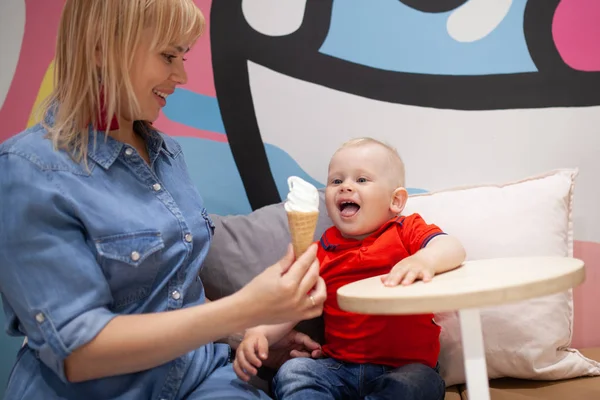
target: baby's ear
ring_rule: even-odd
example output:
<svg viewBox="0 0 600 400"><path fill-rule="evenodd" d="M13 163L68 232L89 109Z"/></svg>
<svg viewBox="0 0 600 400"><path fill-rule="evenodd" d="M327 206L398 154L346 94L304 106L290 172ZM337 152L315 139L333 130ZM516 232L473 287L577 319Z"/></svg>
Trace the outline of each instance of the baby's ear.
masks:
<svg viewBox="0 0 600 400"><path fill-rule="evenodd" d="M406 204L408 197L407 191L404 187L400 187L393 191L390 207L390 210L396 215L400 214L403 210Z"/></svg>

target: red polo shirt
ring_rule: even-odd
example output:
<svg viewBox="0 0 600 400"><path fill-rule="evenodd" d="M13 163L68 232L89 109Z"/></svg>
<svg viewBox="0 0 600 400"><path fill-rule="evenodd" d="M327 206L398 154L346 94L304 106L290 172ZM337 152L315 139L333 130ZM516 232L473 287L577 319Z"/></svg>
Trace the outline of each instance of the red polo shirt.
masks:
<svg viewBox="0 0 600 400"><path fill-rule="evenodd" d="M364 315L342 311L337 304L337 290L343 285L363 279L388 273L396 263L421 249L434 237L443 233L439 227L427 224L417 213L406 217L402 216L393 218L374 233L363 240L345 239L336 227L326 230L320 241L318 256L321 266L321 274L327 286L327 299L324 306L325 340L323 351L326 355L345 362L382 364L397 367L411 363L421 363L432 367L436 365L440 349L439 340L440 328L433 320L433 314L392 316Z"/></svg>

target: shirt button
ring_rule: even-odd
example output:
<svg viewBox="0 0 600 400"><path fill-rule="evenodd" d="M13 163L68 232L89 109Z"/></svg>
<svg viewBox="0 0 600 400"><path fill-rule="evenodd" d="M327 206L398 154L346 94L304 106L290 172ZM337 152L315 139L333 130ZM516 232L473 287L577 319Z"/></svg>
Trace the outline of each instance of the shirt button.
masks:
<svg viewBox="0 0 600 400"><path fill-rule="evenodd" d="M127 149L126 147L125 153L127 156L131 156L133 153L133 149L128 147Z"/></svg>
<svg viewBox="0 0 600 400"><path fill-rule="evenodd" d="M155 183L152 187L154 191L160 191L162 187L161 186L159 183Z"/></svg>
<svg viewBox="0 0 600 400"><path fill-rule="evenodd" d="M193 238L191 234L189 233L187 233L184 238L186 242L191 243Z"/></svg>
<svg viewBox="0 0 600 400"><path fill-rule="evenodd" d="M138 261L140 259L140 255L137 251L133 251L132 253L131 251L130 257L132 261Z"/></svg>
<svg viewBox="0 0 600 400"><path fill-rule="evenodd" d="M38 323L43 323L45 321L45 317L43 313L40 313L36 314L35 318Z"/></svg>
<svg viewBox="0 0 600 400"><path fill-rule="evenodd" d="M179 291L176 290L172 292L171 297L175 300L179 300L181 297L181 295Z"/></svg>
<svg viewBox="0 0 600 400"><path fill-rule="evenodd" d="M361 247L360 251L365 252L369 249L366 247Z"/></svg>

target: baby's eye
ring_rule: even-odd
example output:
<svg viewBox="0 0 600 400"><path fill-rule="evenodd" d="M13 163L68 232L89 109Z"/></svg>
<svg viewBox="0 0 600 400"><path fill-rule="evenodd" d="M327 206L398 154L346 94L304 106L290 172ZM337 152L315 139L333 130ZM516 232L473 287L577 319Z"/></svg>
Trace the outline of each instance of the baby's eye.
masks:
<svg viewBox="0 0 600 400"><path fill-rule="evenodd" d="M359 183L366 183L367 181L367 179L365 178L358 178L357 181Z"/></svg>
<svg viewBox="0 0 600 400"><path fill-rule="evenodd" d="M341 184L342 182L342 180L340 179L333 179L331 182L332 184L337 185Z"/></svg>

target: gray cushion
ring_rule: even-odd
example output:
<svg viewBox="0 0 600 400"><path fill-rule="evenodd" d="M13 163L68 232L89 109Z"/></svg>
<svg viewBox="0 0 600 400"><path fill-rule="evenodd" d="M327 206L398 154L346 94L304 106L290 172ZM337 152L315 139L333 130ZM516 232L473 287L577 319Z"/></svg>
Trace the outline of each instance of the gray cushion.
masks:
<svg viewBox="0 0 600 400"><path fill-rule="evenodd" d="M230 295L241 288L253 278L267 267L275 263L284 255L290 240L287 218L283 203L279 203L261 208L247 215L233 215L227 216L211 215L216 227L214 239L200 274L205 287L207 298L214 300ZM327 215L324 202L324 190L320 189L320 215L314 237L315 241L319 240L324 231L333 224ZM318 319L300 324L297 329L310 335L317 340L322 341L322 322Z"/></svg>

